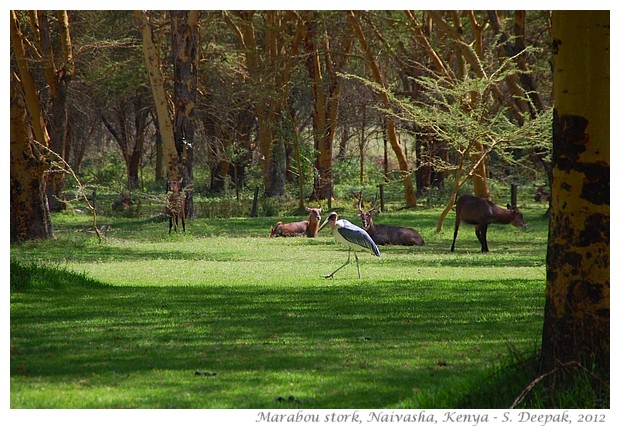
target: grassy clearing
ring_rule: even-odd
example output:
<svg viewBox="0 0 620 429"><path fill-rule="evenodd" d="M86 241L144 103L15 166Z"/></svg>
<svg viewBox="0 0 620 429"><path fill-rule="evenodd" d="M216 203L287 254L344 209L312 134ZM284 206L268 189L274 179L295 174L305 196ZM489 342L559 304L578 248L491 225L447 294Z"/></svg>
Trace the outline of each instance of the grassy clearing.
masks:
<svg viewBox="0 0 620 429"><path fill-rule="evenodd" d="M332 281L321 278L345 261L346 253L326 231L318 238L269 239L269 228L276 218L190 221L187 234L168 236L164 219L98 219L107 229L107 242L98 245L84 216L60 215L54 218L57 241L11 246L11 406L17 408L410 408L507 407L530 379L526 372L522 384L497 386L493 393L480 393L472 404L472 393L479 392L499 365L517 353L531 354L540 340L543 317L547 226L540 208L524 210L530 229L524 233L510 226L491 226L489 233L490 254L482 255L472 228L461 228L455 254L450 254L451 220L442 235L434 233L438 210L402 211L383 215L379 222L415 226L427 240L422 248L383 247L381 258L360 254L362 279L358 280L354 264L341 270Z"/></svg>

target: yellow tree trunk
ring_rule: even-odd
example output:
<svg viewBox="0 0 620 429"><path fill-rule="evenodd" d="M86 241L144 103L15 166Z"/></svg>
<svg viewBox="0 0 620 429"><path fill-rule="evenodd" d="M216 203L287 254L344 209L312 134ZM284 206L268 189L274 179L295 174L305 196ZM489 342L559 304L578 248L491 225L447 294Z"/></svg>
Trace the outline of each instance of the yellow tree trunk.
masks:
<svg viewBox="0 0 620 429"><path fill-rule="evenodd" d="M152 28L148 17L146 11L140 10L134 10L134 16L138 23L138 27L142 34L146 68L148 73L157 116L157 120L162 141L162 145L164 161L167 167L168 177L173 180L179 180L182 176L180 163L174 140L174 134L170 111L170 106L164 84L164 77L161 68L160 54L153 39Z"/></svg>
<svg viewBox="0 0 620 429"><path fill-rule="evenodd" d="M33 44L41 58L37 63L41 66L48 90L48 99L45 111L46 123L50 138L49 146L52 151L65 159L67 152L68 127L67 120L67 97L68 85L73 75L74 68L72 62L72 50L67 11L58 11L58 22L63 24L60 27L62 35L59 39L64 47L61 51L65 56L58 58L54 50L53 32L48 17L48 11L37 10L29 12L33 31ZM48 183L47 187L49 199L50 210L56 212L65 209L65 204L63 194L65 186L64 182L65 174L62 169L52 169L47 176Z"/></svg>
<svg viewBox="0 0 620 429"><path fill-rule="evenodd" d="M386 119L386 124L387 136L393 150L397 158L401 176L403 181L405 197L405 203L407 207L416 207L417 203L412 180L407 160L403 150L398 141L394 119L388 116ZM348 11L349 22L351 23L366 57L366 59L372 71L374 79L382 88L386 89L387 87L385 80L370 50L365 36L354 11ZM379 95L386 108L389 108L389 100L385 92L382 91Z"/></svg>
<svg viewBox="0 0 620 429"><path fill-rule="evenodd" d="M337 74L345 68L353 44L351 35L349 31L344 32L341 43L342 49L341 59L336 61L332 58L330 37L326 29L320 36L319 31L319 12L313 11L306 14L308 28L305 40L306 58L306 65L311 84L314 106L312 116L313 120L314 142L317 153L316 164L318 175L315 179L313 198L318 199L324 199L328 197L329 191L333 191L333 171L332 164L333 144L338 117L342 79ZM324 58L322 61L319 47L322 36ZM323 75L323 63L325 66L326 76Z"/></svg>
<svg viewBox="0 0 620 429"><path fill-rule="evenodd" d="M46 172L49 167L49 163L39 151L33 141L32 129L26 107L26 103L17 77L11 72L10 126L10 241L22 241L36 239L54 238L46 191Z"/></svg>
<svg viewBox="0 0 620 429"><path fill-rule="evenodd" d="M12 48L13 47L19 72L20 82L25 99L26 106L30 116L35 140L47 147L50 139L46 126L38 95L38 91L29 66L29 60L26 55L25 40L20 24L15 11L11 11L10 31Z"/></svg>
<svg viewBox="0 0 620 429"><path fill-rule="evenodd" d="M254 24L255 11L240 11L235 14L240 18L238 27L227 13L224 18L229 27L233 29L245 54L246 64L249 78L256 89L256 114L258 126L258 147L260 151L264 190L266 196L283 196L285 192L286 162L286 155L283 138L279 134L281 126L278 122L284 106L283 99L288 96L288 90L294 65L298 61L297 54L299 47L305 36L306 28L304 22L294 13L278 11L267 11L262 14L267 24L265 30L258 36ZM293 36L291 41L287 43L285 35Z"/></svg>
<svg viewBox="0 0 620 429"><path fill-rule="evenodd" d="M548 370L560 363L576 362L582 364L594 364L595 370L609 373L610 342L610 62L610 11L557 11L552 15L554 94L555 107L553 129L553 172L551 214L547 258L547 278L546 301L542 346L543 367Z"/></svg>
<svg viewBox="0 0 620 429"><path fill-rule="evenodd" d="M37 141L43 150L49 146L49 137L38 95L36 84L29 65L30 60L26 54L26 41L21 30L19 19L15 11L11 11L10 31L11 41L19 75L12 68L10 79L10 182L10 241L21 241L35 239L54 238L53 229L50 217L47 195L46 175L50 165L49 161L40 151L35 141Z"/></svg>

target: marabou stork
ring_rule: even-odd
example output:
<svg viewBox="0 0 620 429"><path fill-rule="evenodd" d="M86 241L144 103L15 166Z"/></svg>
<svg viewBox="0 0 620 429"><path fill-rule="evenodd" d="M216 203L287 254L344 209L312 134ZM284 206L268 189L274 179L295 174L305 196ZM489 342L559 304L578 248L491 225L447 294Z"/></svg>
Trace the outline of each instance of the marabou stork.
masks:
<svg viewBox="0 0 620 429"><path fill-rule="evenodd" d="M327 225L331 226L332 233L336 241L341 243L348 247L348 257L345 263L330 274L323 276L326 278L333 278L333 275L342 268L350 263L350 254L352 250L357 264L358 278L361 278L359 263L358 257L356 251L367 251L371 252L378 257L380 256L380 251L375 243L366 231L345 219L338 219L337 212L331 212L318 230L321 231Z"/></svg>

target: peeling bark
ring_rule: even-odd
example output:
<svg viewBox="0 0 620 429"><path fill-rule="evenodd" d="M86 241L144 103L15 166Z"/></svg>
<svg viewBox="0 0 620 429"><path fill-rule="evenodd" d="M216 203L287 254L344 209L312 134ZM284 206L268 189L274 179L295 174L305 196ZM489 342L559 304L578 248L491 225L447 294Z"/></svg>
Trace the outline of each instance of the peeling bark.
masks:
<svg viewBox="0 0 620 429"><path fill-rule="evenodd" d="M554 61L554 91L555 105L553 127L552 198L547 259L547 287L542 349L542 368L548 371L559 363L574 361L591 366L602 374L609 373L610 343L610 127L609 56L609 11L562 11L553 13Z"/></svg>

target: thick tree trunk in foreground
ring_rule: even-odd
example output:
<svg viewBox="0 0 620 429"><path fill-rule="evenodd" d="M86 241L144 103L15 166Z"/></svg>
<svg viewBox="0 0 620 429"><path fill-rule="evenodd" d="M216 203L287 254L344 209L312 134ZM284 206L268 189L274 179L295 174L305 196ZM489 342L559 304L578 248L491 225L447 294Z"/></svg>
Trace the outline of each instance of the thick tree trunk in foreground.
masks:
<svg viewBox="0 0 620 429"><path fill-rule="evenodd" d="M544 370L550 370L559 364L573 362L587 365L602 374L609 373L610 345L610 71L610 11L559 11L553 13L552 29L554 52L554 91L555 107L553 129L553 172L551 214L547 258L547 283L545 315L542 345L542 364Z"/></svg>
<svg viewBox="0 0 620 429"><path fill-rule="evenodd" d="M46 159L39 151L33 140L29 119L20 85L11 73L10 148L10 240L13 242L38 239L54 238L47 197L46 186L46 174L49 164Z"/></svg>
<svg viewBox="0 0 620 429"><path fill-rule="evenodd" d="M54 238L47 196L46 175L49 168L49 163L45 155L41 154L40 149L45 150L49 144L49 137L41 108L35 81L30 69L29 60L26 56L26 42L16 13L11 11L10 29L11 41L19 74L11 70L10 80L10 220L10 241L20 241L49 238Z"/></svg>

